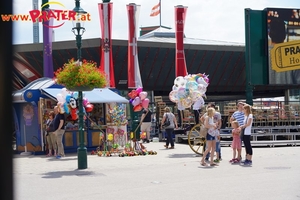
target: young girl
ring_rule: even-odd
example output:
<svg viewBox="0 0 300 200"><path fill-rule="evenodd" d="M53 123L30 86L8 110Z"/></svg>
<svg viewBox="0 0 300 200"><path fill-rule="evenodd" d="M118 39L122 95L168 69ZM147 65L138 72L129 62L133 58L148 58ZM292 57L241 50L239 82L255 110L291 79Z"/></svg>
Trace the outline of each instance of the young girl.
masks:
<svg viewBox="0 0 300 200"><path fill-rule="evenodd" d="M240 130L238 121L232 121L231 125L233 129L232 131L232 135L233 139L231 147L233 148L233 158L229 161L232 163L236 163L240 161L240 158L239 160L241 153L241 145ZM236 152L238 152L238 156L236 158Z"/></svg>
<svg viewBox="0 0 300 200"><path fill-rule="evenodd" d="M216 138L215 140L217 129L217 124L213 122L213 117L215 113L215 109L213 108L208 108L207 112L207 116L205 117L204 124L205 126L208 130L208 132L206 136L206 142L207 148L203 154L202 158L200 162L202 166L206 166L206 164L204 161L205 158L208 153L210 152L211 159L210 160L210 166L217 166L213 159L216 145Z"/></svg>

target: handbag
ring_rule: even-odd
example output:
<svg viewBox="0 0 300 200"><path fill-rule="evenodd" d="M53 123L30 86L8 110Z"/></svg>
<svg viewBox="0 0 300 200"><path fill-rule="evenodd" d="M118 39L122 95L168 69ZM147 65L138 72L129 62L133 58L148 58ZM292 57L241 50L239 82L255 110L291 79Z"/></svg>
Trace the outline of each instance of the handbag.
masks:
<svg viewBox="0 0 300 200"><path fill-rule="evenodd" d="M54 120L52 120L48 126L47 128L47 132L54 132L55 131L54 124Z"/></svg>
<svg viewBox="0 0 300 200"><path fill-rule="evenodd" d="M166 115L166 119L163 125L164 128L170 126L170 121L167 114Z"/></svg>
<svg viewBox="0 0 300 200"><path fill-rule="evenodd" d="M208 134L208 129L206 128L204 124L200 124L200 133L199 131L200 137L205 138L206 138L207 132Z"/></svg>
<svg viewBox="0 0 300 200"><path fill-rule="evenodd" d="M245 128L241 129L241 136L240 134L241 139L243 139L245 130Z"/></svg>

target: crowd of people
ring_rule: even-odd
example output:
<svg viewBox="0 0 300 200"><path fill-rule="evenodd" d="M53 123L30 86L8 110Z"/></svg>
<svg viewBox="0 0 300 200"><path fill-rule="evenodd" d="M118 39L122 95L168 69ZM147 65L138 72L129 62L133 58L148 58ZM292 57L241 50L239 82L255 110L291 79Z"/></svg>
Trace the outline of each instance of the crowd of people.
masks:
<svg viewBox="0 0 300 200"><path fill-rule="evenodd" d="M231 146L233 153L232 159L229 161L232 163L240 163L244 165L252 165L252 156L253 152L252 147L250 142L251 134L251 130L253 121L253 117L251 109L251 106L242 102L238 102L237 107L237 111L234 112L230 119L230 121L232 128L232 138L233 138ZM203 123L206 130L206 144L204 153L200 162L201 166L208 166L207 162L211 166L218 166L218 164L222 159L221 154L220 135L220 131L222 124L221 114L217 111L214 103L209 103L207 106L206 111L201 117L199 114L199 109L197 109L198 115L194 116L198 119L194 119L199 123ZM172 137L174 130L178 128L177 121L175 115L171 111L169 107L165 107L165 112L162 119L160 124L160 128L165 131L166 137L166 144L163 146L168 149L174 149L174 142ZM246 159L242 160L242 143L244 144L245 150L245 158ZM171 122L166 126L164 126L167 120Z"/></svg>
<svg viewBox="0 0 300 200"><path fill-rule="evenodd" d="M246 165L252 165L252 155L253 153L251 143L250 144L251 130L253 121L253 117L250 105L239 102L237 105L237 111L234 112L230 119L231 124L232 128L232 138L233 138L231 146L233 150L233 158L229 161L232 163L240 163ZM210 166L217 166L219 161L221 160L220 132L220 128L222 124L221 116L220 113L215 110L215 105L210 103L207 107L207 112L200 118L204 125L207 129L206 140L206 149L200 162L202 166L207 166L205 160L210 162ZM242 142L244 143L246 156L244 161L241 156L242 148ZM213 159L215 152L216 154L216 159ZM210 161L208 160L210 156Z"/></svg>

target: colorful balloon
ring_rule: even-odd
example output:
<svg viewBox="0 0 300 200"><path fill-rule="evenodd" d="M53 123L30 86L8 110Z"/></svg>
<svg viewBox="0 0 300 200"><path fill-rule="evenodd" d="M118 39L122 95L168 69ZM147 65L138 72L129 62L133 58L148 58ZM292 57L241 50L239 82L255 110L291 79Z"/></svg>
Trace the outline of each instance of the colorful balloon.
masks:
<svg viewBox="0 0 300 200"><path fill-rule="evenodd" d="M145 98L142 102L142 107L144 108L148 108L150 100L147 98Z"/></svg>
<svg viewBox="0 0 300 200"><path fill-rule="evenodd" d="M185 88L181 87L180 89L179 87L177 94L179 99L180 97L180 99L183 98L187 97L187 95L188 95Z"/></svg>
<svg viewBox="0 0 300 200"><path fill-rule="evenodd" d="M113 141L114 137L112 133L109 133L107 138L109 141Z"/></svg>
<svg viewBox="0 0 300 200"><path fill-rule="evenodd" d="M172 88L173 91L177 91L178 89L179 88L175 85L173 85Z"/></svg>
<svg viewBox="0 0 300 200"><path fill-rule="evenodd" d="M182 99L181 103L183 107L188 108L190 108L193 103L192 99L190 97Z"/></svg>
<svg viewBox="0 0 300 200"><path fill-rule="evenodd" d="M147 92L143 91L139 93L139 96L141 100L144 100L147 96L148 95Z"/></svg>
<svg viewBox="0 0 300 200"><path fill-rule="evenodd" d="M139 95L143 90L143 88L142 87L138 87L136 90L137 95Z"/></svg>
<svg viewBox="0 0 300 200"><path fill-rule="evenodd" d="M201 84L198 84L197 89L198 87L198 90L202 95L206 93L206 89L207 90L205 85Z"/></svg>
<svg viewBox="0 0 300 200"><path fill-rule="evenodd" d="M197 90L198 86L198 83L195 81L188 81L186 84L186 88L190 90L191 91L193 91Z"/></svg>
<svg viewBox="0 0 300 200"><path fill-rule="evenodd" d="M135 106L134 105L133 110L134 112L138 112L142 110L142 108L143 108L141 104L139 104Z"/></svg>
<svg viewBox="0 0 300 200"><path fill-rule="evenodd" d="M73 92L72 96L76 99L78 98L78 92Z"/></svg>
<svg viewBox="0 0 300 200"><path fill-rule="evenodd" d="M84 107L89 103L87 98L84 97L83 100L83 105Z"/></svg>
<svg viewBox="0 0 300 200"><path fill-rule="evenodd" d="M138 96L136 91L134 90L132 90L129 94L128 92L128 96L132 99L133 99Z"/></svg>
<svg viewBox="0 0 300 200"><path fill-rule="evenodd" d="M180 83L185 79L181 76L177 76L179 77L176 77L174 81L174 85L179 85L179 83Z"/></svg>
<svg viewBox="0 0 300 200"><path fill-rule="evenodd" d="M172 90L169 94L169 97L170 101L175 102L173 103L177 103L179 100L178 96L178 92L173 90L173 92Z"/></svg>
<svg viewBox="0 0 300 200"><path fill-rule="evenodd" d="M87 113L92 112L94 107L92 103L91 105L90 103L86 105L85 108L85 109Z"/></svg>
<svg viewBox="0 0 300 200"><path fill-rule="evenodd" d="M197 83L199 84L203 84L206 88L208 85L208 83L203 79L205 78L201 77L197 79Z"/></svg>
<svg viewBox="0 0 300 200"><path fill-rule="evenodd" d="M133 101L132 100L132 105L135 106L141 103L141 101L140 97L135 97Z"/></svg>
<svg viewBox="0 0 300 200"><path fill-rule="evenodd" d="M198 100L200 99L198 98L202 98L202 94L198 91L194 91L190 93L190 96L193 102L197 101Z"/></svg>

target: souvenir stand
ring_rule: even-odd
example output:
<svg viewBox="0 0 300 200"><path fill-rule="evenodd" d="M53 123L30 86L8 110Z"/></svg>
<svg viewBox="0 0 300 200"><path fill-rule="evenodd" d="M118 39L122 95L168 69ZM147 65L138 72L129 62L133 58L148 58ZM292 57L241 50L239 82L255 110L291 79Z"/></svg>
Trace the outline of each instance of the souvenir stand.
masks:
<svg viewBox="0 0 300 200"><path fill-rule="evenodd" d="M107 88L95 88L94 90L90 91L83 92L84 98L83 102L86 113L84 117L85 121L84 125L85 129L84 136L84 144L88 150L94 150L98 147L103 146L103 140L108 138L108 134L111 133L114 139L107 145L117 144L121 147L127 143L127 123L119 124L117 125L111 121L114 118L112 117L114 113L109 109L117 105L120 110L120 112L124 112L124 117L126 120L126 113L125 111L128 100L115 92ZM70 100L68 100L67 105L63 105L64 111L66 115L65 133L63 138L63 142L65 150L65 152L76 152L79 145L79 133L77 119L77 109L75 104L70 105ZM62 93L63 89L56 89L50 88L48 89L44 89L43 91L54 99ZM68 91L68 96L76 101L77 97L76 98L77 92ZM68 107L70 108L75 106L75 108L68 111ZM119 137L122 133L125 137Z"/></svg>
<svg viewBox="0 0 300 200"><path fill-rule="evenodd" d="M38 154L40 153L44 153L45 148L44 137L44 124L48 112L53 109L56 104L56 102L47 96L43 94L42 89L47 88L51 88L59 90L63 87L62 86L55 84L53 80L49 78L41 78L32 82L20 90L13 92L12 96L13 100L13 106L14 126L16 134L16 151L19 153L26 152L30 152Z"/></svg>
<svg viewBox="0 0 300 200"><path fill-rule="evenodd" d="M104 106L106 106L106 133L105 137L107 142L106 145L107 149L112 149L110 148L116 149L120 149L118 148L124 149L128 141L127 130L127 122L128 124L126 113L126 109L125 104L109 103L108 103Z"/></svg>

